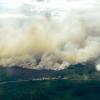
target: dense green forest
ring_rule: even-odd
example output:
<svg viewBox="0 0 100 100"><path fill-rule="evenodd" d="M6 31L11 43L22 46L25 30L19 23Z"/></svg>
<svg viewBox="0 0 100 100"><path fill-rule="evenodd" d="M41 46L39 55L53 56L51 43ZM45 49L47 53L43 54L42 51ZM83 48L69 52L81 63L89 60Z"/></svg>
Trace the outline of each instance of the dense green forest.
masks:
<svg viewBox="0 0 100 100"><path fill-rule="evenodd" d="M40 81L32 81L17 83L12 83L0 84L0 100L100 100L100 81L76 81L62 80L58 79L60 80L54 80L46 81L48 80Z"/></svg>
<svg viewBox="0 0 100 100"><path fill-rule="evenodd" d="M69 67L63 70L55 71L57 70L45 70L47 69L41 70L37 70L22 68L19 66L14 66L10 68L6 67L0 67L0 100L90 100L100 100L100 72L97 72L94 65L92 64L83 65L81 64L75 64L77 65L72 65ZM32 80L35 79L41 79L43 78L49 78L49 80ZM52 78L56 78L58 80L51 80Z"/></svg>

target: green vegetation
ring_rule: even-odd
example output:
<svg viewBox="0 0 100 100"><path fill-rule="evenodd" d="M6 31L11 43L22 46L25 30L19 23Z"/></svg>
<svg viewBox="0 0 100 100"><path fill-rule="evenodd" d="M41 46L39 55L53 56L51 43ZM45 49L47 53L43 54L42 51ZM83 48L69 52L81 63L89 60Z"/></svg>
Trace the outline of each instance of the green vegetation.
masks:
<svg viewBox="0 0 100 100"><path fill-rule="evenodd" d="M23 68L19 66L15 66L8 68L10 67L4 67L0 66L0 79L1 83L3 81L10 81L25 80L39 79L46 78L56 78L60 79L64 78L70 80L100 80L100 72L96 71L95 66L94 64L90 64L90 63L85 65L81 64L71 65L71 66L65 69L57 71L55 70L51 70L43 69L39 70L31 69Z"/></svg>
<svg viewBox="0 0 100 100"><path fill-rule="evenodd" d="M97 72L94 65L92 64L83 65L81 64L75 64L77 65L72 65L68 68L63 70L56 71L52 70L34 70L22 68L18 66L15 66L11 68L5 67L0 66L0 100L100 100L100 72ZM36 79L42 79L45 78L49 78L49 80L38 80L36 82ZM54 78L58 80L50 80L50 79ZM66 79L68 80L63 80ZM75 81L76 80L78 81Z"/></svg>
<svg viewBox="0 0 100 100"><path fill-rule="evenodd" d="M60 80L52 80L36 81L30 81L26 82L12 83L0 84L0 100L100 100L100 81L76 81L62 80L58 79Z"/></svg>

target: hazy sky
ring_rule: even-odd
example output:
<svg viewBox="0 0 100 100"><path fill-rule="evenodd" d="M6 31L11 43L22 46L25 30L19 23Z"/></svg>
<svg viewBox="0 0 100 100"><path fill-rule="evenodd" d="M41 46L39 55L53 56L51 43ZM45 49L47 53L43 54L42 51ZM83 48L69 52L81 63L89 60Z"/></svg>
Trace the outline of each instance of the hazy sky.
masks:
<svg viewBox="0 0 100 100"><path fill-rule="evenodd" d="M1 18L10 17L28 17L30 15L34 15L38 12L43 12L41 13L48 12L54 12L54 14L58 14L57 13L59 14L59 12L61 13L63 11L68 11L69 9L78 10L78 11L80 10L84 10L93 8L94 6L97 7L99 3L99 0L0 0L0 16Z"/></svg>

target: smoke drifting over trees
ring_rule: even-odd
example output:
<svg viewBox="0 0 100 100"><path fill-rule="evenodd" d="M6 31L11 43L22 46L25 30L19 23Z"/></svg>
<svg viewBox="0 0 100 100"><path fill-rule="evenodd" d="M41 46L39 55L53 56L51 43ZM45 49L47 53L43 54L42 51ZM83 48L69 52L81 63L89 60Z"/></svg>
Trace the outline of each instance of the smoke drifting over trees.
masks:
<svg viewBox="0 0 100 100"><path fill-rule="evenodd" d="M99 5L99 1L93 0L84 0L84 2L78 0L69 2L68 0L56 0L54 1L50 0L48 5L48 9L46 8L47 3L42 1L41 5L41 2L33 3L35 10L36 8L35 12L41 12L36 14L33 12L35 11L31 12L31 16L22 16L16 15L17 17L11 16L4 21L1 25L0 32L0 65L7 66L20 65L24 67L38 69L46 68L47 69L57 69L55 70L63 69L71 64L84 63L90 61L94 61L95 64L98 65L100 60L100 27L99 29L100 23L100 17L99 13L100 9ZM17 25L19 21L25 22L27 19L27 23L21 25L23 26L17 26ZM12 17L14 18L14 22L10 23L9 24L9 20L12 20ZM42 5L45 5L44 9L41 10ZM65 5L60 6L60 2ZM23 21L21 20L19 19L23 19ZM31 10L33 10L32 7ZM21 5L20 8L21 10Z"/></svg>

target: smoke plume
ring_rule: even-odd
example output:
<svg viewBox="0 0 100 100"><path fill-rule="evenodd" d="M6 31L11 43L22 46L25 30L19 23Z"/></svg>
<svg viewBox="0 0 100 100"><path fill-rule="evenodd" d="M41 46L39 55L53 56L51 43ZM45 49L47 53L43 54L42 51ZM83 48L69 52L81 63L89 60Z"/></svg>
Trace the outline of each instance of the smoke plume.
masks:
<svg viewBox="0 0 100 100"><path fill-rule="evenodd" d="M57 16L48 13L41 15L38 17L29 18L30 22L24 25L23 27L17 28L12 25L6 24L2 27L0 29L0 65L5 66L11 67L12 66L17 65L28 68L37 69L44 69L42 68L49 69L53 69L57 70L66 68L67 67L72 64L83 63L85 63L89 61L94 61L95 64L99 64L98 59L100 59L100 27L99 29L100 23L100 16L98 13L100 9L95 7L97 6L90 3L89 9L78 7L80 8L76 8L70 7L70 9L65 10L63 15L61 12L64 12L62 11L56 15Z"/></svg>

